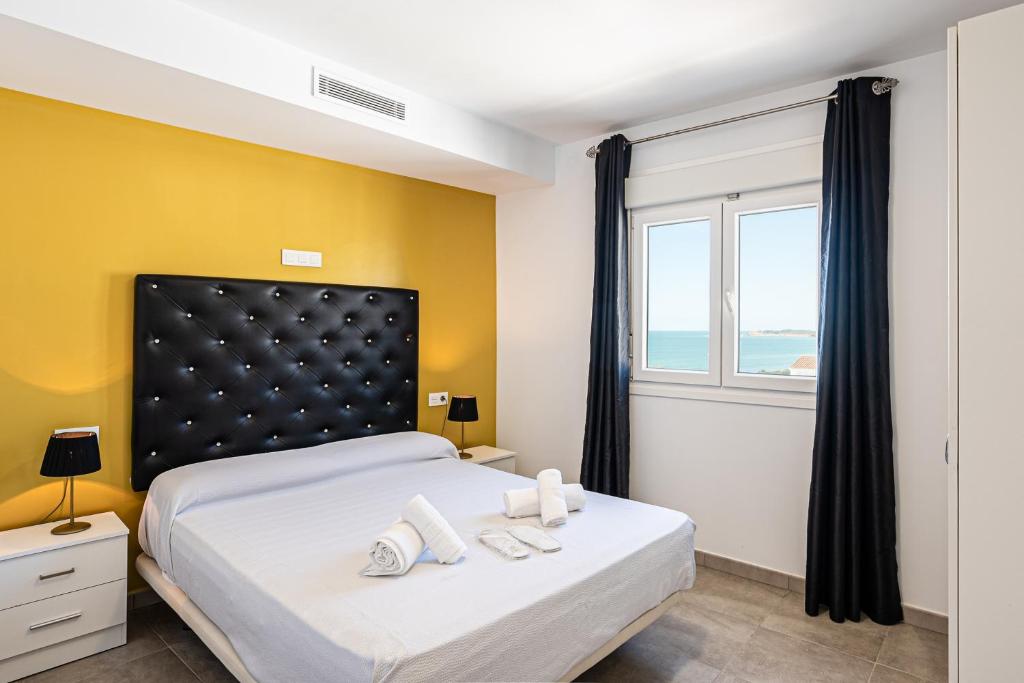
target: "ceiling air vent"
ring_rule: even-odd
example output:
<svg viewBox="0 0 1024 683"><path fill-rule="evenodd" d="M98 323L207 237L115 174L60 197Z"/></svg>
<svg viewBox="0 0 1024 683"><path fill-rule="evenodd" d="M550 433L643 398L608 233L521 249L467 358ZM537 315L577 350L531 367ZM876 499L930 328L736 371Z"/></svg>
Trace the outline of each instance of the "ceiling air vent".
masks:
<svg viewBox="0 0 1024 683"><path fill-rule="evenodd" d="M314 68L313 73L313 93L316 97L337 103L349 105L395 120L404 122L406 118L406 104L393 98L343 80Z"/></svg>

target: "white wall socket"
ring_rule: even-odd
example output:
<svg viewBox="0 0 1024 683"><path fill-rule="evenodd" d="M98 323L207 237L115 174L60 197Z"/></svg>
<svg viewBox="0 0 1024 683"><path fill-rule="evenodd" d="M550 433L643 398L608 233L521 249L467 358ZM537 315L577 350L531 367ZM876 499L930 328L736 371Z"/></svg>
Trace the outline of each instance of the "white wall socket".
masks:
<svg viewBox="0 0 1024 683"><path fill-rule="evenodd" d="M63 428L54 430L54 434L64 433L69 432L91 432L95 433L97 437L97 442L99 439L100 426L92 426L90 427L85 427Z"/></svg>
<svg viewBox="0 0 1024 683"><path fill-rule="evenodd" d="M439 406L448 404L448 392L433 392L428 394L428 406L431 407Z"/></svg>
<svg viewBox="0 0 1024 683"><path fill-rule="evenodd" d="M291 249L282 249L282 264L290 266L315 267L322 267L322 256L321 252L293 250Z"/></svg>

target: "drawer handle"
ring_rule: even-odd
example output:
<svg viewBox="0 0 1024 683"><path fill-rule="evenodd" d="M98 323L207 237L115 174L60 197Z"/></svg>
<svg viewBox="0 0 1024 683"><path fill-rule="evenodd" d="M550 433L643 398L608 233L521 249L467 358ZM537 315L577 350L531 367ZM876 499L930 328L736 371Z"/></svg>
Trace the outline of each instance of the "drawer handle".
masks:
<svg viewBox="0 0 1024 683"><path fill-rule="evenodd" d="M29 626L29 630L32 631L65 622L76 619L82 616L82 612L78 611L73 613L58 617L34 624Z"/></svg>
<svg viewBox="0 0 1024 683"><path fill-rule="evenodd" d="M42 581L72 574L75 572L75 568L71 568L66 570L50 574L40 575L38 580Z"/></svg>

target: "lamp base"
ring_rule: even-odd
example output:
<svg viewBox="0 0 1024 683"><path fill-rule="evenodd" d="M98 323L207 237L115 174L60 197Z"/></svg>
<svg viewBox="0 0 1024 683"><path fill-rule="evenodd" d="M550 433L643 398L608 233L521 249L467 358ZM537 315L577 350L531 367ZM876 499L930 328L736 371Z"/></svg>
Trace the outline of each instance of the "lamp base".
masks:
<svg viewBox="0 0 1024 683"><path fill-rule="evenodd" d="M84 531L90 528L91 526L90 522L77 521L73 522L69 522L58 526L51 529L51 534L58 535L65 535L77 533Z"/></svg>
<svg viewBox="0 0 1024 683"><path fill-rule="evenodd" d="M461 450L463 451L459 451L459 455L460 459L466 460L467 459L472 459L473 455L466 452L467 451Z"/></svg>

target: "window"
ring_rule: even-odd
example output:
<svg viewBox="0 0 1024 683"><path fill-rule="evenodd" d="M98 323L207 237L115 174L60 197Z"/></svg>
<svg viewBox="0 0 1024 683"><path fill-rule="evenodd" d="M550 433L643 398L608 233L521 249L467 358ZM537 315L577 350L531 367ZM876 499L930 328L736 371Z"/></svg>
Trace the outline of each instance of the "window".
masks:
<svg viewBox="0 0 1024 683"><path fill-rule="evenodd" d="M633 211L633 380L789 391L815 391L817 334L819 202L820 188L816 187L756 193L732 201L677 204Z"/></svg>
<svg viewBox="0 0 1024 683"><path fill-rule="evenodd" d="M642 259L636 272L642 273L640 316L639 324L644 342L640 350L644 379L656 381L683 381L696 384L720 384L720 355L719 332L721 309L721 271L720 267L721 233L721 206L718 202L673 206L644 212L642 228L634 228L634 238L639 240L635 253Z"/></svg>

